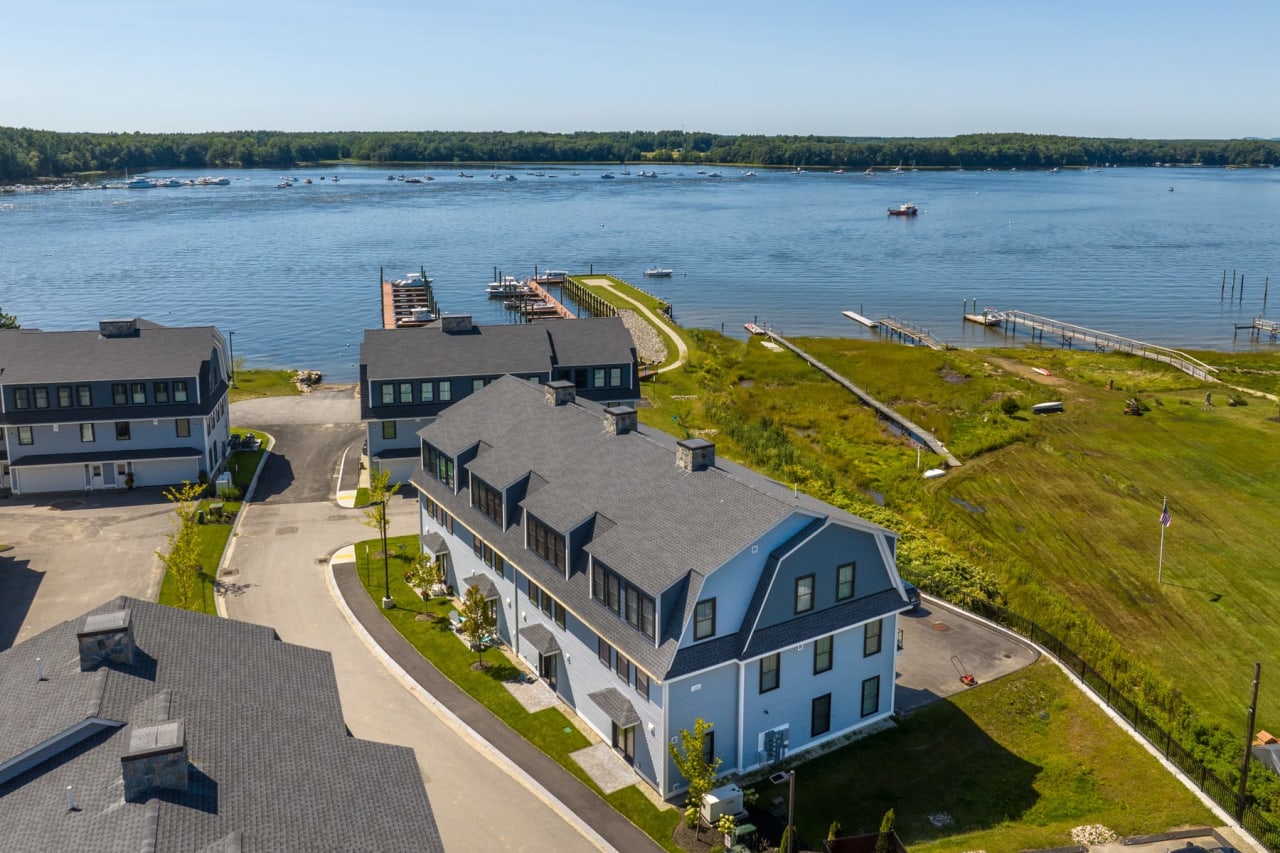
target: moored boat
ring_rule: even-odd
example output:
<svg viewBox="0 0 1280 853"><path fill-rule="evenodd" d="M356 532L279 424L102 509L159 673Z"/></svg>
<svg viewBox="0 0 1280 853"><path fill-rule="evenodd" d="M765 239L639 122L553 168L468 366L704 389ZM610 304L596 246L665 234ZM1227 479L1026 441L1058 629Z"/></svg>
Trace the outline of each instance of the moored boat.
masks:
<svg viewBox="0 0 1280 853"><path fill-rule="evenodd" d="M913 217L918 215L918 207L912 203L908 202L899 205L897 208L888 208L888 216L902 216Z"/></svg>
<svg viewBox="0 0 1280 853"><path fill-rule="evenodd" d="M645 270L643 274L647 277L653 277L668 278L673 276L673 270L669 268L654 267Z"/></svg>

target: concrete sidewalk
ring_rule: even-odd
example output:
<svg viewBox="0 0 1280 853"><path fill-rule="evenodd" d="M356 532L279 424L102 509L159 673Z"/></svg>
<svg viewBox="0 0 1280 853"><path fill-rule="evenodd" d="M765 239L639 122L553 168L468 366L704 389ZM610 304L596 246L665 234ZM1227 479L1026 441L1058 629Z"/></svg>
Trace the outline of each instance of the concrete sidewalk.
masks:
<svg viewBox="0 0 1280 853"><path fill-rule="evenodd" d="M349 609L375 643L414 681L480 738L503 755L615 849L626 851L659 850L663 849L578 779L515 732L441 673L401 636L381 613L360 583L354 562L335 562L332 569L338 591Z"/></svg>

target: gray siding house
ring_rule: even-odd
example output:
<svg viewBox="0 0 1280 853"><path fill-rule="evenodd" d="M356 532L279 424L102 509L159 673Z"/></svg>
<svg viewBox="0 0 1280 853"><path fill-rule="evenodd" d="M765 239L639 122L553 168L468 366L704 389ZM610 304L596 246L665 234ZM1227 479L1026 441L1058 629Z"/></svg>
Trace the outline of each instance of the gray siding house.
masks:
<svg viewBox="0 0 1280 853"><path fill-rule="evenodd" d="M229 436L227 347L223 335L214 327L169 328L141 319L101 321L97 331L45 331L26 329L0 331L0 485L20 494L167 485L198 480L201 471L212 477L225 461Z"/></svg>
<svg viewBox="0 0 1280 853"><path fill-rule="evenodd" d="M507 373L541 384L554 380L570 380L581 397L607 403L630 403L640 398L638 366L634 344L623 322L617 318L589 318L508 325L475 325L469 315L445 315L438 323L424 327L366 331L361 348L360 369L361 411L372 466L392 470L392 481L407 482L414 471L418 454L417 432L444 409Z"/></svg>
<svg viewBox="0 0 1280 853"><path fill-rule="evenodd" d="M717 457L712 443L702 439L681 440L638 426L635 409L580 400L571 382L532 383L505 376L456 404L419 432L422 458L411 482L419 491L423 549L445 562L450 583L459 594L477 585L492 603L502 637L635 771L665 798L687 786L669 758L667 745L700 717L713 724L709 747L727 773L765 767L889 716L893 710L897 616L909 607L894 559L896 534Z"/></svg>

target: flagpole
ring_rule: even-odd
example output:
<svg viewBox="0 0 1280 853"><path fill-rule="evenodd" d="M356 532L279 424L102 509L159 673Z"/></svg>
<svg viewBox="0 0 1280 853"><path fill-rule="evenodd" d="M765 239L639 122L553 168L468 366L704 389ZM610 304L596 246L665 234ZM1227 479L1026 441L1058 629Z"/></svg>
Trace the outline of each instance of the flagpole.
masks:
<svg viewBox="0 0 1280 853"><path fill-rule="evenodd" d="M1159 553L1158 574L1158 583L1162 583L1162 573L1163 553L1164 537L1166 526L1163 520L1164 516L1167 511L1167 498L1163 499L1161 522L1160 523L1161 532Z"/></svg>

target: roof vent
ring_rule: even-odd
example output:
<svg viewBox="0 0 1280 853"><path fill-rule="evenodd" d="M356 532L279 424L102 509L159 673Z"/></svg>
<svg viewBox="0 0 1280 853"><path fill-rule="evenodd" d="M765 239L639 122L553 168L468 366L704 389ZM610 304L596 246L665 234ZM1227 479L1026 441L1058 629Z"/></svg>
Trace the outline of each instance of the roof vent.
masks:
<svg viewBox="0 0 1280 853"><path fill-rule="evenodd" d="M572 382L565 380L554 380L545 385L547 402L553 406L559 406L575 402L576 398L575 386Z"/></svg>
<svg viewBox="0 0 1280 853"><path fill-rule="evenodd" d="M677 442L676 461L679 468L692 472L701 471L715 466L715 446L712 442L699 438L681 440Z"/></svg>
<svg viewBox="0 0 1280 853"><path fill-rule="evenodd" d="M128 751L120 757L126 800L132 800L152 790L159 789L185 791L188 787L188 762L184 718L162 722L154 725L133 727L130 735Z"/></svg>
<svg viewBox="0 0 1280 853"><path fill-rule="evenodd" d="M613 406L604 409L603 422L605 432L614 435L622 435L637 430L637 413L635 409L627 406Z"/></svg>
<svg viewBox="0 0 1280 853"><path fill-rule="evenodd" d="M100 336L106 338L117 338L136 337L140 334L136 319L113 319L99 321Z"/></svg>
<svg viewBox="0 0 1280 853"><path fill-rule="evenodd" d="M440 316L440 327L443 332L448 333L453 333L470 332L474 328L471 314L453 314Z"/></svg>
<svg viewBox="0 0 1280 853"><path fill-rule="evenodd" d="M131 627L131 611L126 608L118 611L90 614L84 618L83 627L77 633L81 670L86 671L100 664L108 662L129 666L133 664L135 648Z"/></svg>

